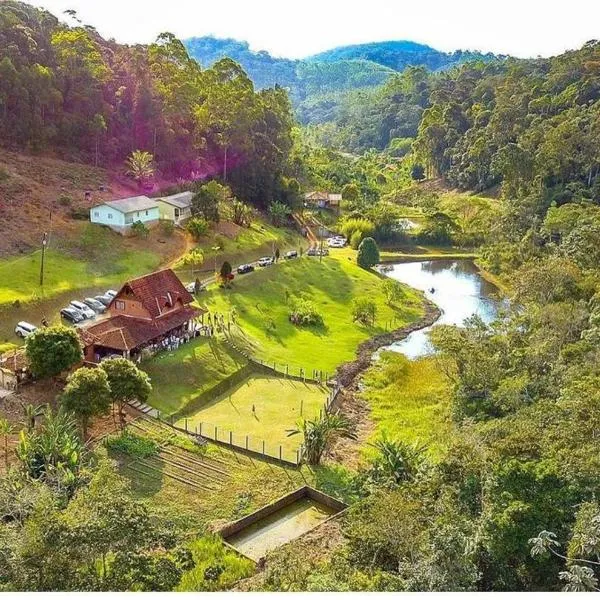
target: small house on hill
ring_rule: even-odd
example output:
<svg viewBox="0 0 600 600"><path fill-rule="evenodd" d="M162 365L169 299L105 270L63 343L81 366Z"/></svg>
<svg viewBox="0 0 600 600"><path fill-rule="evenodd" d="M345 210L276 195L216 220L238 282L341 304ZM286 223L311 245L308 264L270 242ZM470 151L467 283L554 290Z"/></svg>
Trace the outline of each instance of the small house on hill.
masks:
<svg viewBox="0 0 600 600"><path fill-rule="evenodd" d="M319 208L339 207L342 200L342 194L316 191L306 193L304 198L307 205L313 205Z"/></svg>
<svg viewBox="0 0 600 600"><path fill-rule="evenodd" d="M176 225L191 217L191 212L192 198L194 194L190 191L184 192L168 196L162 197L156 199L159 205L160 217L162 219L173 221Z"/></svg>
<svg viewBox="0 0 600 600"><path fill-rule="evenodd" d="M109 317L79 330L84 349L85 362L97 363L107 356L119 355L129 358L137 358L145 348L156 348L168 339L181 340L189 339L194 334L194 320L205 311L191 307L193 298L172 270L166 269L145 276L130 280L123 285L108 307Z"/></svg>
<svg viewBox="0 0 600 600"><path fill-rule="evenodd" d="M153 223L158 221L160 217L159 205L157 201L146 196L142 195L113 201L109 201L94 207L90 210L90 222L99 224L106 225L119 232L124 233L128 231L134 223L139 221L145 224Z"/></svg>

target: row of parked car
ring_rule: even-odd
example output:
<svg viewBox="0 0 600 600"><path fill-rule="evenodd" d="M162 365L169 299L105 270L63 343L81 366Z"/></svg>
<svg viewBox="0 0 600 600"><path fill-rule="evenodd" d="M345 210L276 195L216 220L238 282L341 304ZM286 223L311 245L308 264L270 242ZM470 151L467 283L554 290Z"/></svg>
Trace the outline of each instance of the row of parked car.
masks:
<svg viewBox="0 0 600 600"><path fill-rule="evenodd" d="M110 303L118 293L114 290L108 290L103 294L86 298L82 301L74 300L66 307L60 310L61 317L66 321L72 324L76 324L86 320L95 318L96 315L104 313ZM38 329L36 326L25 321L22 321L16 324L15 333L18 337L26 338Z"/></svg>
<svg viewBox="0 0 600 600"><path fill-rule="evenodd" d="M347 239L345 237L341 236L334 236L329 238L328 237L327 243L329 247L334 248L341 248L345 247L347 243Z"/></svg>

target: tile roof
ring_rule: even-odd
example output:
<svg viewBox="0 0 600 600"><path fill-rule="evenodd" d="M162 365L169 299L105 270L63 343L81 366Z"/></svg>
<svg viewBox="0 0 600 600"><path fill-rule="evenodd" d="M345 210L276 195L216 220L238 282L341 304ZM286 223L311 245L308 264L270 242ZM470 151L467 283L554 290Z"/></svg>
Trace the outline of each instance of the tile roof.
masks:
<svg viewBox="0 0 600 600"><path fill-rule="evenodd" d="M192 200L194 194L190 191L186 191L181 193L163 197L157 199L179 208L187 208L191 206Z"/></svg>
<svg viewBox="0 0 600 600"><path fill-rule="evenodd" d="M165 269L129 281L124 284L109 307L123 294L133 294L150 314L152 318L157 318L167 309L171 309L179 301L184 305L190 304L193 300L193 296L187 291L179 279L171 269Z"/></svg>
<svg viewBox="0 0 600 600"><path fill-rule="evenodd" d="M84 340L84 334L87 340L86 345L92 344L115 350L123 351L132 350L157 338L169 332L205 312L201 309L186 307L173 313L151 321L136 318L123 315L117 315L91 325L84 329L80 329L80 335Z"/></svg>
<svg viewBox="0 0 600 600"><path fill-rule="evenodd" d="M11 371L15 373L29 369L29 361L24 350L25 349L17 349L1 354L0 357L0 367Z"/></svg>
<svg viewBox="0 0 600 600"><path fill-rule="evenodd" d="M131 197L118 200L108 201L103 204L120 212L125 213L146 210L159 207L155 199L151 199L144 195Z"/></svg>

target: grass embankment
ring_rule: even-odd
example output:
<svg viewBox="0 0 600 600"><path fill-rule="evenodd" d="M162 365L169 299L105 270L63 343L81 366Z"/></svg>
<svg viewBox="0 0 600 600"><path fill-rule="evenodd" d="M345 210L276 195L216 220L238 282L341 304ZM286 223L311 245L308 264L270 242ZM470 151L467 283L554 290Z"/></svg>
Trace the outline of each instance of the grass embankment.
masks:
<svg viewBox="0 0 600 600"><path fill-rule="evenodd" d="M199 337L171 352L160 354L152 360L143 364L143 368L150 376L153 388L149 403L162 412L169 415L188 407L197 398L246 365L246 360L239 356L223 343L214 338Z"/></svg>
<svg viewBox="0 0 600 600"><path fill-rule="evenodd" d="M409 248L396 250L382 250L380 253L381 263L387 263L410 262L425 260L435 260L470 259L474 259L478 256L477 252L453 247L440 247L418 246L414 246Z"/></svg>
<svg viewBox="0 0 600 600"><path fill-rule="evenodd" d="M226 261L235 266L241 263L252 262L265 255L271 256L277 247L283 255L285 249L297 249L308 246L306 240L291 229L278 228L261 219L256 219L248 228L240 227L228 222L218 224L197 242L196 247L200 249L204 258L204 263L199 267L191 268L175 263L174 267L182 278L192 279L199 273L211 273Z"/></svg>
<svg viewBox="0 0 600 600"><path fill-rule="evenodd" d="M124 237L105 228L85 223L78 223L70 237L50 239L50 248L45 252L44 287L40 287L41 250L36 251L28 255L0 260L0 307L18 301L23 303L43 299L49 299L66 292L97 287L119 286L129 278L153 271L182 251L183 243L181 234L165 237L156 229L145 239Z"/></svg>
<svg viewBox="0 0 600 600"><path fill-rule="evenodd" d="M438 357L426 357L415 360L409 360L401 354L386 352L381 354L381 360L366 372L363 381L367 385L362 397L368 402L375 427L369 441L372 442L386 434L388 438L427 446L429 455L434 459L440 456L452 436L453 426L450 413L450 389L448 381L440 368ZM372 450L367 446L364 453L369 454Z"/></svg>
<svg viewBox="0 0 600 600"><path fill-rule="evenodd" d="M245 434L249 436L249 448L261 452L261 441L265 441L267 453L277 457L277 446L282 445L284 458L296 452L302 442L302 436L288 436L288 431L293 430L301 417L309 419L315 418L324 407L326 398L329 391L326 387L264 374L253 374L226 393L215 398L200 408L188 421L188 427L193 428L203 423L208 436L212 438L211 427L217 426L234 433L235 441L243 446Z"/></svg>
<svg viewBox="0 0 600 600"><path fill-rule="evenodd" d="M358 346L362 341L384 332L388 327L399 328L417 319L423 314L421 296L404 286L404 298L395 306L389 306L382 290L382 277L373 272L362 269L356 265L354 250L345 249L336 251L321 261L316 257L305 257L280 263L249 275L236 277L231 289L212 289L202 300L210 310L226 314L235 308L237 324L231 334L237 344L246 348L251 355L282 367L288 364L291 369L305 368L309 375L315 368L332 374L341 363L353 359ZM299 327L289 321L289 301L303 296L311 300L324 319L323 327ZM377 314L374 326L365 326L352 321L352 302L357 297L367 297L376 303Z"/></svg>

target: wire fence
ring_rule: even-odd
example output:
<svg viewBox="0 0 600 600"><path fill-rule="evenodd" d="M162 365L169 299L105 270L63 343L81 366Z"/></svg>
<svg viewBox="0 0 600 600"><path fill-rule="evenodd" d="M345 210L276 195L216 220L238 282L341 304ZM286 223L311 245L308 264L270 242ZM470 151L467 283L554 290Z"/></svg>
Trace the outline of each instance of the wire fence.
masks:
<svg viewBox="0 0 600 600"><path fill-rule="evenodd" d="M303 449L301 444L295 447L265 440L248 434L241 434L215 424L203 421L192 423L187 418L170 424L173 428L190 435L195 435L230 447L257 455L263 458L268 458L292 465L297 466L301 463L303 455Z"/></svg>

